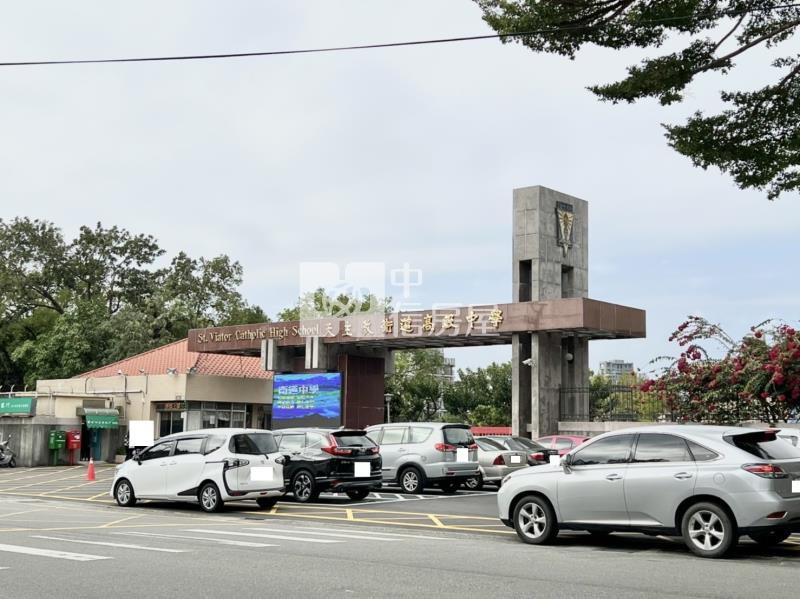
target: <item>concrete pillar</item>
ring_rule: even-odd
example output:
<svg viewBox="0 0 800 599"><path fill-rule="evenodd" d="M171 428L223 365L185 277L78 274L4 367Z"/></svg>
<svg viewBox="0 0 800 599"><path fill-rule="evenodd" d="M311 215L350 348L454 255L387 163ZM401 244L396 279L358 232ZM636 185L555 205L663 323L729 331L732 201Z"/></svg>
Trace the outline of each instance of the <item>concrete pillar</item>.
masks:
<svg viewBox="0 0 800 599"><path fill-rule="evenodd" d="M513 190L512 300L522 302L588 296L588 205L586 201L540 186ZM533 437L557 432L560 387L579 387L588 385L588 345L586 340L554 334L515 334L512 343L512 428L514 433ZM530 358L530 365L523 363Z"/></svg>

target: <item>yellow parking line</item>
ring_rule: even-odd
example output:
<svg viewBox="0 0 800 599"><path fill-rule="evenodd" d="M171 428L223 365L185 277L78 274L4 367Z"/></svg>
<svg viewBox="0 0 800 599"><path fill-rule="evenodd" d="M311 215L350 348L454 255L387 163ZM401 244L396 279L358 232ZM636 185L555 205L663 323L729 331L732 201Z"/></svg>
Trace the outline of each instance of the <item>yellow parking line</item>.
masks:
<svg viewBox="0 0 800 599"><path fill-rule="evenodd" d="M94 501L99 498L104 496L108 497L108 490L107 490L103 492L92 496L87 499L89 501Z"/></svg>
<svg viewBox="0 0 800 599"><path fill-rule="evenodd" d="M444 528L445 526L437 516L433 514L428 514L429 519L436 524L436 526L440 528Z"/></svg>
<svg viewBox="0 0 800 599"><path fill-rule="evenodd" d="M4 518L8 518L16 515L20 515L27 514L40 511L45 511L50 508L39 508L35 509L28 510L15 512L8 514L0 514L0 517Z"/></svg>
<svg viewBox="0 0 800 599"><path fill-rule="evenodd" d="M141 518L147 514L138 514L140 515L135 515L124 518L111 522L102 525L101 528L108 528L112 527L117 524L134 519Z"/></svg>
<svg viewBox="0 0 800 599"><path fill-rule="evenodd" d="M347 520L352 521L354 520L353 510L351 509L346 509L346 512Z"/></svg>

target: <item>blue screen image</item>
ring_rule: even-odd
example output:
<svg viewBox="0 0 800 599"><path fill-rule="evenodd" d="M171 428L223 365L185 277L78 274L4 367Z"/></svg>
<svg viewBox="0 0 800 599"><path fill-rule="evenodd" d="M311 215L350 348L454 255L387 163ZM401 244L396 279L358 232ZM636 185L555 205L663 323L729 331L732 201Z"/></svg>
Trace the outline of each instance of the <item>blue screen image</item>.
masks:
<svg viewBox="0 0 800 599"><path fill-rule="evenodd" d="M272 429L296 427L313 427L336 428L341 425L341 373L275 374L273 384Z"/></svg>

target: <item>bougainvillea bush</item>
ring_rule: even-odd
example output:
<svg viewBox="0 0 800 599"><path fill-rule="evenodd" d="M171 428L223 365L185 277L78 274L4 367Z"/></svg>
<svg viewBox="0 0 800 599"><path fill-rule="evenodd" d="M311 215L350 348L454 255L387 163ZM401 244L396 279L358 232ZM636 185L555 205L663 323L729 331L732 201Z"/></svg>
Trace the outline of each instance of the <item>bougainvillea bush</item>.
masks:
<svg viewBox="0 0 800 599"><path fill-rule="evenodd" d="M697 316L691 316L671 335L670 340L678 343L682 351L678 358L657 358L670 361L657 378L647 380L641 387L642 391L655 393L662 398L677 420L712 423L736 423L749 420L776 422L796 419L800 414L800 336L795 328L787 324L767 321L753 327L743 339L735 341L717 325ZM722 346L725 354L720 358L712 358L701 344L715 343Z"/></svg>

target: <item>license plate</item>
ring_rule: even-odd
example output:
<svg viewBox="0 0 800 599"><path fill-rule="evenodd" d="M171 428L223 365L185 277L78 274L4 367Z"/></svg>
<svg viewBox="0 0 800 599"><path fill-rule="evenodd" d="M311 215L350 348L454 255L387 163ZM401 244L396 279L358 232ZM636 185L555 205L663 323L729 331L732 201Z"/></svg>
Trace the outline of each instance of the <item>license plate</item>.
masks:
<svg viewBox="0 0 800 599"><path fill-rule="evenodd" d="M513 464L517 464L521 463L521 457L518 455L512 455L511 458L511 463Z"/></svg>
<svg viewBox="0 0 800 599"><path fill-rule="evenodd" d="M800 493L800 480L793 480L792 483L792 493Z"/></svg>
<svg viewBox="0 0 800 599"><path fill-rule="evenodd" d="M369 462L354 462L354 477L360 478L369 477L371 469Z"/></svg>
<svg viewBox="0 0 800 599"><path fill-rule="evenodd" d="M272 481L274 477L274 468L270 466L268 467L251 467L250 473L250 477L251 481Z"/></svg>
<svg viewBox="0 0 800 599"><path fill-rule="evenodd" d="M554 465L558 465L560 462L560 456L557 454L553 455L549 455L549 463Z"/></svg>
<svg viewBox="0 0 800 599"><path fill-rule="evenodd" d="M457 448L456 455L457 462L469 462L469 448Z"/></svg>

